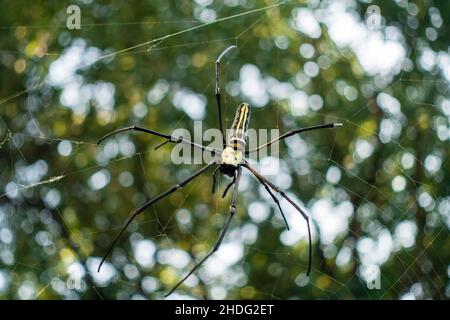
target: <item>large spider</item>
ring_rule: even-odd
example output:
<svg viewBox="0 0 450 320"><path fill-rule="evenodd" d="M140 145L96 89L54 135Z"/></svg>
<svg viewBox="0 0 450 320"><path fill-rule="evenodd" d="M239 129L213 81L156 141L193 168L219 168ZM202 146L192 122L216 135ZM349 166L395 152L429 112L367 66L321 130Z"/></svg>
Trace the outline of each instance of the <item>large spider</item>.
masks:
<svg viewBox="0 0 450 320"><path fill-rule="evenodd" d="M234 184L234 189L228 217L215 244L209 253L194 266L189 273L185 276L167 293L166 297L172 293L220 247L235 212L239 185L243 167L249 170L265 188L275 202L279 209L288 230L289 226L280 205L278 198L274 195L273 191L279 194L289 202L301 215L307 223L309 246L309 259L307 271L308 277L311 270L311 260L312 250L310 225L308 216L288 195L253 168L243 156L267 147L276 142L298 133L311 130L341 126L341 123L327 123L309 127L292 130L267 143L252 150L246 150L246 137L250 116L250 105L244 102L238 106L231 129L230 137L227 142L223 130L221 99L219 76L219 69L222 58L237 46L230 46L221 53L215 63L215 94L218 111L218 121L223 140L223 149L212 148L186 140L182 137L177 137L136 126L125 127L112 132L101 138L98 143L115 134L126 131L139 131L167 139L162 143L157 148L169 142L187 144L211 153L215 159L193 174L164 192L154 197L135 210L124 226L111 244L98 267L98 271L130 223L147 208L186 185L214 166L212 192L215 193L217 174L223 174L233 179L226 188L222 198Z"/></svg>

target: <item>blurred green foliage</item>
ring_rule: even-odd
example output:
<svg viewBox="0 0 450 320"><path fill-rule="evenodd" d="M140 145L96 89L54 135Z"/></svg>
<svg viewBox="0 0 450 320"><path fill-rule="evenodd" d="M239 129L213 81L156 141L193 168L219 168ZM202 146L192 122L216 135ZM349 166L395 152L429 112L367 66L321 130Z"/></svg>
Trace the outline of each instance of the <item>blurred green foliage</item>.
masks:
<svg viewBox="0 0 450 320"><path fill-rule="evenodd" d="M346 227L329 242L322 239L322 225L315 223L313 269L309 283L304 278L307 261L307 239L303 237L290 246L280 241L284 228L279 213L258 183L248 176L240 193L237 213L225 242L242 243L243 255L222 274L212 277L203 270L176 291L196 298L392 299L405 298L449 298L450 245L448 228L450 219L449 124L449 78L436 62L430 69L420 64L425 49L449 54L450 3L443 1L349 1L349 12L363 22L368 4L377 4L381 9L383 28L394 27L401 32L407 60L401 70L380 75L368 74L352 48L335 44L325 23L320 23L320 37L313 37L292 27L296 8L325 8L329 2L289 1L274 7L247 14L241 13L277 3L273 1L74 1L15 1L3 2L0 23L0 198L0 297L6 299L30 298L45 299L75 298L96 299L160 298L214 243L225 218L230 199L211 194L211 178L208 174L144 212L129 228L108 261L115 275L104 284L96 278L95 265L123 224L132 209L198 169L199 165L174 165L170 159L171 146L152 150L162 140L141 134L125 134L115 137L122 147L112 159L105 158L105 148L95 145L98 138L117 128L133 124L168 133L177 128L193 129L193 120L183 108L175 108L173 100L179 90L189 90L207 99L203 122L204 129L218 125L214 96L214 60L227 45L238 44L238 50L227 56L222 67L225 117L229 126L236 106L248 98L239 88L240 68L251 63L258 68L263 78L271 77L309 95L321 96L323 105L298 114L289 99L272 97L261 107L254 107L250 126L256 128L279 128L281 132L328 121L344 122L343 128L308 133L280 145L283 171L290 173L289 193L302 200L307 213L321 198L329 201L331 216L342 203L351 203L351 215L342 219ZM73 82L100 91L98 84L111 84L114 89L112 109L91 97L82 108L68 107L62 93L64 86L51 86L47 80L52 65L77 43L100 54L100 61L77 68ZM385 248L384 236L393 242L380 268L381 289L368 289L363 272L370 253ZM395 98L401 105L398 134L387 140L380 139L384 120L396 118L378 105L380 92ZM155 244L154 263L146 266L136 261L136 244L145 238ZM77 3L81 9L81 30L66 29L66 7ZM160 252L178 248L189 255L189 264L177 269ZM248 216L249 206L257 201L270 209L270 217L257 224ZM133 46L195 27L209 20L241 15L137 47ZM413 223L413 243L402 245L400 223ZM109 179L107 185L96 191L89 182L98 171ZM160 97L147 97L157 83L169 89ZM342 177L336 183L326 178L330 167L338 168ZM78 287L71 286L71 273L87 271ZM308 76L304 65L309 61L320 67L317 75ZM369 144L370 154L367 158L358 156L358 143ZM314 53L307 59L298 49L307 42ZM304 156L293 151L300 146L307 150ZM74 90L80 99L87 92ZM395 177L403 188L394 186ZM432 19L441 16L441 25ZM257 226L256 239L251 236Z"/></svg>

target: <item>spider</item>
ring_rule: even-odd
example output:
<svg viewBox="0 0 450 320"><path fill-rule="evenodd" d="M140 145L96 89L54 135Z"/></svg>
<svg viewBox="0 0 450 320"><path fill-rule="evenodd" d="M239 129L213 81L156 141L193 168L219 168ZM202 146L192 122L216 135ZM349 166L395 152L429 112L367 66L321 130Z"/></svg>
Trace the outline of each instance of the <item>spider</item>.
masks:
<svg viewBox="0 0 450 320"><path fill-rule="evenodd" d="M309 256L307 272L308 277L310 273L312 261L312 249L310 224L308 215L282 190L253 168L245 158L251 153L267 147L278 141L302 132L320 129L337 127L343 125L339 123L327 123L309 127L295 129L283 134L267 143L251 150L246 150L247 133L251 110L248 103L241 103L237 108L228 141L226 141L223 128L220 83L220 64L223 57L237 46L228 46L219 56L215 62L215 95L218 112L218 124L222 135L223 149L212 148L192 142L181 137L177 137L137 126L132 126L119 129L105 135L99 140L98 144L113 135L126 131L138 131L163 138L166 140L155 148L155 150L167 143L183 143L211 153L214 157L213 161L207 164L202 168L182 181L174 185L169 189L154 197L132 212L131 216L111 244L100 263L98 268L99 272L102 265L124 232L132 221L147 208L185 186L210 169L216 167L212 174L213 180L212 193L215 193L217 177L218 174L224 174L232 179L223 192L222 199L226 196L229 189L234 185L234 189L227 219L213 247L206 256L197 263L165 296L169 296L214 253L219 249L233 217L235 213L238 194L238 190L243 168L247 169L264 187L278 207L288 230L289 226L278 199L273 192L278 194L289 202L300 214L306 222L308 231L309 251Z"/></svg>

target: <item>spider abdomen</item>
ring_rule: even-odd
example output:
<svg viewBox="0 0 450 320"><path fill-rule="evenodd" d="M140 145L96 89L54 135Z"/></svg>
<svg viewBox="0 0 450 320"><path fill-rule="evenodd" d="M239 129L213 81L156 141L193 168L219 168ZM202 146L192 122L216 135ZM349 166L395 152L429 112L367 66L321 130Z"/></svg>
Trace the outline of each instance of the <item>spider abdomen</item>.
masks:
<svg viewBox="0 0 450 320"><path fill-rule="evenodd" d="M246 140L245 142L250 116L250 107L248 103L243 103L238 106L233 123L231 127L231 134L227 146L237 150L244 151L246 144Z"/></svg>

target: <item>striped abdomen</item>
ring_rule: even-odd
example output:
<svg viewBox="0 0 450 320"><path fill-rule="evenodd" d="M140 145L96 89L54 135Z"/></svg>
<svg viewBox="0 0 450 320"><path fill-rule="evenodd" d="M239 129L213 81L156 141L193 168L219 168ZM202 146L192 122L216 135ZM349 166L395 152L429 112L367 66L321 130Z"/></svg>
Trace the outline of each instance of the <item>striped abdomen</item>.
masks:
<svg viewBox="0 0 450 320"><path fill-rule="evenodd" d="M231 134L227 145L235 150L243 150L246 144L245 139L250 117L250 107L247 103L243 103L238 106L235 116L231 129Z"/></svg>

